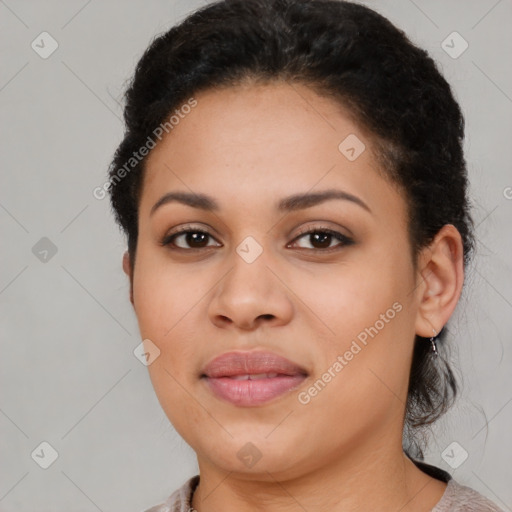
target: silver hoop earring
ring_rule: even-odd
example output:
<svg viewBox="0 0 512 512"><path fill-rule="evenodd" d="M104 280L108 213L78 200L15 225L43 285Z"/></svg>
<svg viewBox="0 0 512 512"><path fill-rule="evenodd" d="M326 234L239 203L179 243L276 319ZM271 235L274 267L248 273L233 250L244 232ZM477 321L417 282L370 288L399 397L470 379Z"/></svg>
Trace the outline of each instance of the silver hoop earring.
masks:
<svg viewBox="0 0 512 512"><path fill-rule="evenodd" d="M432 352L434 355L434 357L438 357L439 355L436 342L437 333L434 328L433 330L434 334L435 335L430 338L431 348L432 346Z"/></svg>

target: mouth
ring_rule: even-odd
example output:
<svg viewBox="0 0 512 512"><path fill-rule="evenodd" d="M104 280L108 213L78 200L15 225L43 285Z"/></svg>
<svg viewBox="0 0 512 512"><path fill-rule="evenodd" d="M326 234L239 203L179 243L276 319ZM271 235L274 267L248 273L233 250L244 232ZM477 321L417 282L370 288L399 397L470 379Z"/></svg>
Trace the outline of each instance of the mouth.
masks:
<svg viewBox="0 0 512 512"><path fill-rule="evenodd" d="M273 373L250 374L235 375L228 377L229 376L224 376L233 380L259 380L264 379L275 378L279 376L286 376L286 375L273 372Z"/></svg>
<svg viewBox="0 0 512 512"><path fill-rule="evenodd" d="M256 406L264 404L295 389L308 377L308 372L301 366L285 358L270 352L230 352L217 357L206 366L200 378L205 382L209 390L218 398L238 406Z"/></svg>

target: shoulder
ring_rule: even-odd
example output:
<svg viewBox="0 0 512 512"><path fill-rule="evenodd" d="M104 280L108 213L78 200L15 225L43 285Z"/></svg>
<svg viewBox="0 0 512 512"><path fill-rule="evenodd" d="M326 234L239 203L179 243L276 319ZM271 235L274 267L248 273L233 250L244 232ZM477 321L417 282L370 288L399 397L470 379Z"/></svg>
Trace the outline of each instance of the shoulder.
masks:
<svg viewBox="0 0 512 512"><path fill-rule="evenodd" d="M165 502L145 510L144 512L189 512L193 510L191 503L193 493L199 482L199 475L192 477L179 488L171 494Z"/></svg>
<svg viewBox="0 0 512 512"><path fill-rule="evenodd" d="M497 506L497 505L475 490L460 484L450 477L445 492L440 500L431 512L505 512ZM199 474L185 482L182 486L172 493L165 502L147 509L143 512L191 512L193 509L191 503L193 493L199 482Z"/></svg>
<svg viewBox="0 0 512 512"><path fill-rule="evenodd" d="M497 506L497 505L475 490L460 484L451 478L441 499L432 510L432 512L505 512Z"/></svg>
<svg viewBox="0 0 512 512"><path fill-rule="evenodd" d="M481 494L474 490L455 481L448 472L436 466L428 464L423 461L416 460L411 458L412 462L420 469L427 474L432 477L447 483L447 486L443 495L431 512L505 512L497 506L497 505Z"/></svg>

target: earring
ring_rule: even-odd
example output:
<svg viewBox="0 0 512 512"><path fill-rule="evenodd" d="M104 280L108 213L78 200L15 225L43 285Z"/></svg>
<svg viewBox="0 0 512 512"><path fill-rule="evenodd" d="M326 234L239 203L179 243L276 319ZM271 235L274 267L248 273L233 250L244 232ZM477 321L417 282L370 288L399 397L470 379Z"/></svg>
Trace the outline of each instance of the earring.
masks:
<svg viewBox="0 0 512 512"><path fill-rule="evenodd" d="M434 354L434 357L438 357L439 354L438 353L436 341L437 333L435 329L433 329L434 337L433 335L430 339L430 341L432 349L432 353Z"/></svg>

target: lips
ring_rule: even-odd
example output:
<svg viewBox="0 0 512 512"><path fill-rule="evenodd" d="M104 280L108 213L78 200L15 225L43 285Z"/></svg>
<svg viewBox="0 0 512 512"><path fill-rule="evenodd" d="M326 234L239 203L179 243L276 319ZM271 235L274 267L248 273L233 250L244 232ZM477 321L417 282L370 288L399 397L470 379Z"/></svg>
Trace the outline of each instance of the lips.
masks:
<svg viewBox="0 0 512 512"><path fill-rule="evenodd" d="M218 398L238 406L259 406L291 391L301 385L308 375L307 371L296 363L270 352L232 352L219 356L206 365L201 376L210 391Z"/></svg>
<svg viewBox="0 0 512 512"><path fill-rule="evenodd" d="M248 376L252 381L264 375L270 376L272 374L292 376L299 375L307 375L307 371L297 364L283 357L271 352L230 352L217 357L207 364L203 370L202 375L211 378Z"/></svg>

